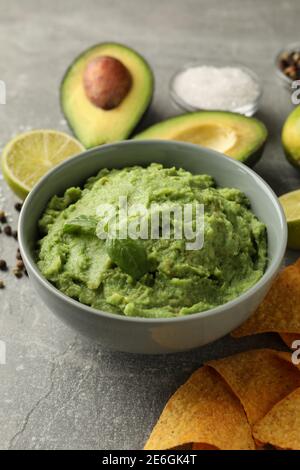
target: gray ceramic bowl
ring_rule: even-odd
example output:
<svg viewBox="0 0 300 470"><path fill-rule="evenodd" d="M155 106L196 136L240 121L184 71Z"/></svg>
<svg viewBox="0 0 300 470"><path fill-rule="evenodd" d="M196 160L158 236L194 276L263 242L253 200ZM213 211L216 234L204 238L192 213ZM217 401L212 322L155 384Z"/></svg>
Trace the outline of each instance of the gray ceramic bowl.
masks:
<svg viewBox="0 0 300 470"><path fill-rule="evenodd" d="M36 290L45 303L57 316L80 332L99 341L102 345L111 349L136 353L158 354L182 351L198 347L213 341L225 335L245 321L255 309L267 292L274 277L280 268L286 247L287 232L285 218L276 196L267 184L254 172L246 166L214 151L194 145L170 141L151 141L127 141L95 148L66 161L47 174L30 193L25 202L20 216L19 227L19 236L21 252L30 278ZM102 167L117 168L138 164L147 165L153 162L158 162L168 166L182 167L194 173L206 173L212 175L220 186L236 187L245 192L250 199L253 211L266 224L268 232L269 263L264 275L258 283L236 299L209 311L173 319L150 319L126 317L100 311L84 305L68 297L59 291L40 274L34 259L34 249L37 236L37 223L49 199L55 194L62 194L66 188L75 185L80 185L90 176L96 174Z"/></svg>

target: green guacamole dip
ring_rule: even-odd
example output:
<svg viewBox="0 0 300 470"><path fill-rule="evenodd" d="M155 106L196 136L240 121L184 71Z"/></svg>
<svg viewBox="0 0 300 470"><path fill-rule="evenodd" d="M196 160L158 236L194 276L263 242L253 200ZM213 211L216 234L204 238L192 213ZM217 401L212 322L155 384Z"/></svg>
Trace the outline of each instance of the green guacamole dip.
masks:
<svg viewBox="0 0 300 470"><path fill-rule="evenodd" d="M43 275L62 292L84 304L109 312L129 316L154 317L177 317L207 310L232 300L255 284L263 275L267 262L267 241L266 228L252 212L247 197L237 188L218 188L210 175L193 175L184 169L166 168L159 164L151 164L148 168L137 167L100 171L98 175L89 179L83 188L75 187L68 188L62 197L54 196L49 203L39 223L42 238L38 241L37 258L39 268ZM118 204L120 196L127 196L129 204L140 203L147 207L154 203L167 205L175 202L180 205L197 202L204 205L204 244L202 249L186 250L186 239L178 239L112 240L99 239L96 226L99 219L98 204Z"/></svg>

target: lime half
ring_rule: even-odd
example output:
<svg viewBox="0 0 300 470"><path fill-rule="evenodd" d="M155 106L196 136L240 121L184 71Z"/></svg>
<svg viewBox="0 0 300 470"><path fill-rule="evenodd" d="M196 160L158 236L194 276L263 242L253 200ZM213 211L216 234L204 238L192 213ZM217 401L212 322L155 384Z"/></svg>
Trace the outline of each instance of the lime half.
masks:
<svg viewBox="0 0 300 470"><path fill-rule="evenodd" d="M296 190L282 195L279 199L285 213L287 221L288 227L288 247L296 250L300 249L300 190Z"/></svg>
<svg viewBox="0 0 300 470"><path fill-rule="evenodd" d="M1 166L4 177L8 184L18 197L24 199L33 187L47 172L60 163L70 157L82 152L84 148L81 143L69 135L55 130L35 130L20 134L7 143L3 150L1 160Z"/></svg>

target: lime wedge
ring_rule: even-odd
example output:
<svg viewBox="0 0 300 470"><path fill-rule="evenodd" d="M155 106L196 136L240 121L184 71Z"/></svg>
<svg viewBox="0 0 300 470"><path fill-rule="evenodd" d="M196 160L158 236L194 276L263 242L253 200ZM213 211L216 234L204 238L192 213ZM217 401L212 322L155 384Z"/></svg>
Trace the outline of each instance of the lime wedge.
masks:
<svg viewBox="0 0 300 470"><path fill-rule="evenodd" d="M36 183L51 169L66 159L82 152L84 148L81 143L69 135L55 130L34 130L19 135L6 144L3 150L1 160L1 166L4 177L8 184L18 197L24 199Z"/></svg>
<svg viewBox="0 0 300 470"><path fill-rule="evenodd" d="M296 190L282 195L279 199L285 213L287 221L288 227L288 247L292 249L300 249L300 190Z"/></svg>

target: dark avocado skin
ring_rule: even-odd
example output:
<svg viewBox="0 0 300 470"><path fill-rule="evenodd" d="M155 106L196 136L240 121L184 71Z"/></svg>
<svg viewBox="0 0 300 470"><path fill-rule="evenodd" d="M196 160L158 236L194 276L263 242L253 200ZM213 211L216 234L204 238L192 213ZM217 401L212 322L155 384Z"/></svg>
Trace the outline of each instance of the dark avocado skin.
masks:
<svg viewBox="0 0 300 470"><path fill-rule="evenodd" d="M108 41L104 41L104 42L96 44L85 50L77 56L75 58L70 64L66 70L64 74L60 83L59 92L59 102L61 111L65 118L68 124L68 126L74 136L77 137L76 133L74 129L64 111L63 100L63 86L66 78L68 74L76 62L80 61L86 54L99 47L105 44L109 44L115 46L121 46L125 48L132 49L131 47L126 45L115 42ZM136 123L134 123L130 131L128 138L132 137L137 129L143 124L143 121L149 110L151 105L154 93L155 87L155 81L153 72L150 65L145 58L139 55L140 59L142 59L145 64L152 74L151 78L152 80L152 86L148 104L140 118Z"/></svg>
<svg viewBox="0 0 300 470"><path fill-rule="evenodd" d="M261 158L263 154L265 148L266 142L265 142L244 161L243 162L243 163L252 168L253 167L256 165Z"/></svg>
<svg viewBox="0 0 300 470"><path fill-rule="evenodd" d="M288 150L284 147L284 152L288 162L295 168L299 171L300 171L300 159L298 163L291 155Z"/></svg>

